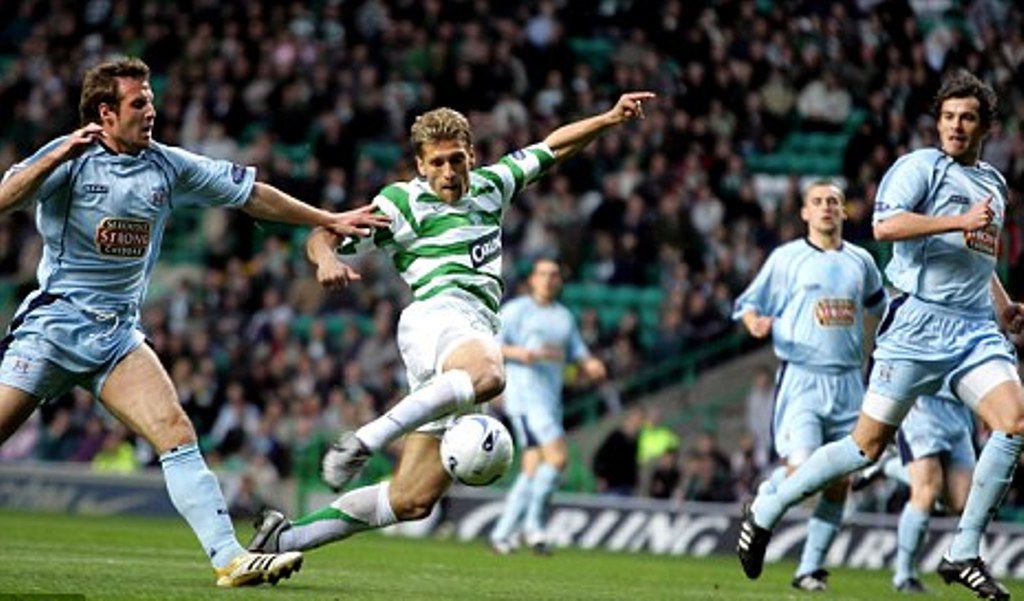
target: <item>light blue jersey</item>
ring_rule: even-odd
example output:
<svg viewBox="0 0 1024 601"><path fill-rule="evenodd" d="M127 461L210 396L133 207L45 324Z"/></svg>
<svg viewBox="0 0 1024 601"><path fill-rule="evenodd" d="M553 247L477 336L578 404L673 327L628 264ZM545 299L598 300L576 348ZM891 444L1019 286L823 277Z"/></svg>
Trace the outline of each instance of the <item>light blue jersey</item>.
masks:
<svg viewBox="0 0 1024 601"><path fill-rule="evenodd" d="M876 224L899 213L911 212L932 216L961 215L977 203L989 198L993 215L992 222L986 229L969 232L956 231L894 242L892 259L885 272L895 287L924 301L941 304L948 309L963 311L970 314L992 315L992 304L989 294L989 286L997 261L998 245L1007 205L1008 192L1005 180L995 168L984 161L972 166L961 165L940 150L931 148L914 151L898 159L883 178L878 189L873 220Z"/></svg>
<svg viewBox="0 0 1024 601"><path fill-rule="evenodd" d="M139 312L158 255L163 232L172 209L181 206L240 206L248 200L255 180L255 169L199 156L182 149L154 143L137 155L115 154L99 144L92 145L79 157L61 164L45 180L30 200L37 205L36 223L43 241L43 255L37 271L39 289L30 294L19 307L7 337L0 344L0 381L47 399L78 383L97 391L113 366L144 339L138 328ZM26 160L12 167L6 177L37 161L64 141L64 136L49 143Z"/></svg>
<svg viewBox="0 0 1024 601"><path fill-rule="evenodd" d="M907 211L930 216L964 214L976 203L988 199L993 215L991 226L971 232L951 232L894 242L892 259L886 270L894 285L906 293L895 299L879 329L868 390L899 403L900 409L881 412L875 418L894 423L918 396L936 393L946 378L955 385L965 373L991 360L1001 360L1016 365L1015 352L996 324L990 290L1007 203L1007 190L1004 178L989 164L981 162L974 166L961 165L937 149L919 149L899 159L884 176L878 192L874 218L875 223Z"/></svg>
<svg viewBox="0 0 1024 601"><path fill-rule="evenodd" d="M864 311L880 314L886 302L881 275L870 254L858 246L844 241L838 250L822 250L805 238L779 246L770 256L754 280L736 301L733 317L738 321L749 310L774 318L772 333L775 353L782 362L777 376L773 428L776 453L795 465L821 444L846 436L855 422L863 394L862 380Z"/></svg>
<svg viewBox="0 0 1024 601"><path fill-rule="evenodd" d="M508 302L501 308L500 315L502 322L501 341L503 345L517 346L537 351L547 348L556 350L560 359L524 364L510 360L506 362L505 410L511 416L525 416L527 429L539 439L550 439L553 435L562 433L562 389L566 364L579 362L589 356L589 351L579 332L573 314L557 301L543 306L529 296L522 296ZM549 440L537 440L542 444Z"/></svg>
<svg viewBox="0 0 1024 601"><path fill-rule="evenodd" d="M35 222L45 245L37 273L40 289L69 299L83 307L101 309L141 304L157 257L164 229L172 208L184 206L240 206L248 200L255 178L255 170L199 156L179 148L154 143L135 156L110 152L100 144L94 144L77 159L63 163L48 176L33 199L39 204ZM63 137L52 141L23 162L12 167L9 173L14 173L33 163L62 143Z"/></svg>
<svg viewBox="0 0 1024 601"><path fill-rule="evenodd" d="M775 318L772 334L775 351L780 360L812 368L840 370L861 368L863 356L863 314L865 309L879 316L884 308L885 295L881 275L870 254L862 248L845 241L838 250L823 250L813 245L806 237L783 245L773 251L754 280L736 300L733 318L740 321L743 314L752 309L761 315Z"/></svg>

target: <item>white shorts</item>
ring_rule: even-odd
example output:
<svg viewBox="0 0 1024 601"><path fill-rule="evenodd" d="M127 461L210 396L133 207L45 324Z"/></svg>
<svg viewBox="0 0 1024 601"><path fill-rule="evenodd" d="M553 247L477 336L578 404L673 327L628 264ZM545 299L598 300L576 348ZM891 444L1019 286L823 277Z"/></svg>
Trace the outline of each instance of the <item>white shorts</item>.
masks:
<svg viewBox="0 0 1024 601"><path fill-rule="evenodd" d="M410 390L415 390L429 382L439 372L444 362L454 349L464 342L475 339L494 346L498 349L499 318L478 299L470 294L459 290L452 290L428 299L411 303L402 312L398 323L397 342L406 370ZM436 420L418 428L417 432L441 435L455 415ZM480 409L470 407L467 412Z"/></svg>

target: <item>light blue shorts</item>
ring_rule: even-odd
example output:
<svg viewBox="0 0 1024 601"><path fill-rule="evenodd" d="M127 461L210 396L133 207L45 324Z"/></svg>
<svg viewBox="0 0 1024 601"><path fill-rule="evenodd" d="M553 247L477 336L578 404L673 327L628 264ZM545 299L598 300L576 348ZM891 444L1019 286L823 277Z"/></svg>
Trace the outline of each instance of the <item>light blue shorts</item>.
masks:
<svg viewBox="0 0 1024 601"><path fill-rule="evenodd" d="M897 439L901 457L905 465L917 459L938 455L942 455L948 466L971 471L976 463L976 454L973 442L974 420L972 411L964 404L956 400L931 397L920 397L900 425Z"/></svg>
<svg viewBox="0 0 1024 601"><path fill-rule="evenodd" d="M565 433L561 414L555 415L551 411L535 409L522 414L509 415L513 427L513 431L518 447L522 449L542 446L563 437Z"/></svg>
<svg viewBox="0 0 1024 601"><path fill-rule="evenodd" d="M909 296L904 295L893 300L879 328L868 387L869 391L901 403L913 403L918 396L935 394L945 381L955 390L960 378L970 370L989 361L1000 360L1016 365L1016 353L1012 345L1000 331L994 319L981 315L968 315Z"/></svg>
<svg viewBox="0 0 1024 601"><path fill-rule="evenodd" d="M821 371L784 362L777 373L775 409L773 420L773 432L776 451L781 458L789 458L795 454L809 453L825 443L840 439L851 432L856 422L864 394L863 375L859 369L836 372Z"/></svg>
<svg viewBox="0 0 1024 601"><path fill-rule="evenodd" d="M97 396L110 373L120 360L144 342L144 336L138 327L137 313L134 309L122 312L104 311L94 312L81 309L64 298L36 292L29 296L19 308L7 334L0 343L0 383L17 388L44 400L51 399L66 392L76 385L84 387Z"/></svg>

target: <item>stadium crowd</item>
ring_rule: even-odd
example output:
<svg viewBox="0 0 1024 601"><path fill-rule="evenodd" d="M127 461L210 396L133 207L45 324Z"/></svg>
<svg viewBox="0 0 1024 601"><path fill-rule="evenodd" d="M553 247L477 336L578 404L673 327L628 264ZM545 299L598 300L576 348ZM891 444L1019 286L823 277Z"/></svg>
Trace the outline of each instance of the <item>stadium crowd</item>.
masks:
<svg viewBox="0 0 1024 601"><path fill-rule="evenodd" d="M870 212L880 174L902 151L935 143L929 102L943 69L962 64L992 84L1004 100L1002 119L985 145L985 158L1006 174L1016 195L1024 188L1024 20L1021 6L999 0L788 2L729 0L717 2L543 0L497 4L475 0L324 0L320 2L223 1L19 0L0 6L0 168L77 125L70 117L82 71L102 58L131 53L153 67L158 140L257 167L263 179L313 204L341 210L366 203L384 182L411 178L414 168L400 144L414 115L443 104L466 112L475 127L478 162L487 163L540 137L554 125L597 111L627 89L653 89L660 96L637 126L611 133L524 195L508 214L503 242L509 294L517 291L525 265L538 256L556 256L566 267L569 281L660 288L665 294L654 333L631 313L611 328L586 311L582 331L616 377L731 333L731 304L772 248L804 231L798 216L800 175L839 175L847 186L847 238L871 248ZM264 491L280 478L313 466L323 441L376 415L400 394L405 382L394 337L397 309L408 299L404 286L378 258L359 263L364 279L341 294L322 295L303 257L300 234L255 224L241 212L211 212L178 228L198 230L196 260L165 279L167 290L144 309L147 334L168 369L214 463L235 467ZM0 461L55 460L91 462L99 469L130 470L155 460L82 392L52 402L0 450ZM751 448L720 450L708 435L685 453L661 452L651 495L726 501L747 494L760 466ZM766 186L745 164L779 149L790 132L835 132L851 130L838 173L789 174ZM40 246L28 213L0 218L0 283L8 302L31 289ZM1024 211L1011 213L1003 253L1011 296L1024 294Z"/></svg>

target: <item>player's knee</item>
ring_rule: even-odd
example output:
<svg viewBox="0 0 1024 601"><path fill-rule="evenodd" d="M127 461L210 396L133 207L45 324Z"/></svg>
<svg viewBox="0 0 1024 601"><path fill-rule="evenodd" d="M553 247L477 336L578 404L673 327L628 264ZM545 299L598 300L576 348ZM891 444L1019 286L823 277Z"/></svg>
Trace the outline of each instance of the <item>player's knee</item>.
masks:
<svg viewBox="0 0 1024 601"><path fill-rule="evenodd" d="M505 374L503 366L499 363L489 363L477 371L473 378L474 389L476 393L476 398L477 402L485 402L501 394L505 387Z"/></svg>
<svg viewBox="0 0 1024 601"><path fill-rule="evenodd" d="M1007 434L1013 436L1024 436L1024 416L1017 416L1015 419L1007 420L1005 429L997 428L995 430L1001 430Z"/></svg>
<svg viewBox="0 0 1024 601"><path fill-rule="evenodd" d="M398 498L391 497L392 509L396 517L402 521L418 520L427 517L431 512L434 505L439 499L441 495L429 491L425 492L408 493L400 495Z"/></svg>
<svg viewBox="0 0 1024 601"><path fill-rule="evenodd" d="M868 440L870 441L864 441L858 445L861 451L870 462L872 464L876 463L884 453L887 446L887 441Z"/></svg>
<svg viewBox="0 0 1024 601"><path fill-rule="evenodd" d="M153 431L144 434L156 448L170 449L178 446L196 441L197 439L193 425L186 413L182 410L170 412L156 420Z"/></svg>

